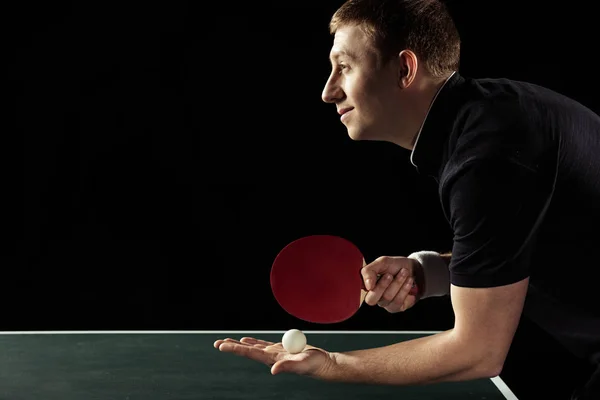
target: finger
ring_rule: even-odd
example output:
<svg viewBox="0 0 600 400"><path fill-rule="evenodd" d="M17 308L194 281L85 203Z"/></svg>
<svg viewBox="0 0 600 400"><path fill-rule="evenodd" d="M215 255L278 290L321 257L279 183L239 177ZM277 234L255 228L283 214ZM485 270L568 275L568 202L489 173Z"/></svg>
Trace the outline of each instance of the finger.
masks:
<svg viewBox="0 0 600 400"><path fill-rule="evenodd" d="M270 347L268 346L260 343L250 344L252 343L241 342L247 345L255 347L261 349L267 349Z"/></svg>
<svg viewBox="0 0 600 400"><path fill-rule="evenodd" d="M295 357L291 358L287 357L276 361L271 368L271 372L274 376L280 373L295 373L302 374L307 371L307 368L309 368L309 364L306 363L307 357L305 356Z"/></svg>
<svg viewBox="0 0 600 400"><path fill-rule="evenodd" d="M282 373L296 373L301 372L301 363L303 363L303 360L289 359L283 359L274 363L271 368L271 374L276 375Z"/></svg>
<svg viewBox="0 0 600 400"><path fill-rule="evenodd" d="M265 351L273 352L283 352L283 351L287 352L283 347L281 343L275 343L277 344L272 344L268 346L265 346L263 347ZM262 345L258 345L256 346L260 346Z"/></svg>
<svg viewBox="0 0 600 400"><path fill-rule="evenodd" d="M378 258L371 263L365 266L361 270L361 274L367 290L373 290L375 287L379 276L386 272L388 270L390 262L390 258L385 256Z"/></svg>
<svg viewBox="0 0 600 400"><path fill-rule="evenodd" d="M415 297L409 294L413 284L414 279L410 276L402 286L400 290L394 299L386 309L387 311L392 312L401 312L406 310L415 303ZM412 304L408 301L412 301Z"/></svg>
<svg viewBox="0 0 600 400"><path fill-rule="evenodd" d="M378 278L386 273L390 273L393 277L403 268L411 270L413 260L405 257L395 257L381 256L371 263L365 266L361 270L361 274L367 290L372 290L375 288Z"/></svg>
<svg viewBox="0 0 600 400"><path fill-rule="evenodd" d="M418 297L414 295L409 294L405 299L404 303L403 304L402 310L407 310L415 305L417 301Z"/></svg>
<svg viewBox="0 0 600 400"><path fill-rule="evenodd" d="M220 339L214 342L213 345L214 347L218 349L221 344L225 342L227 342L242 343L234 339L230 338L226 338L224 339Z"/></svg>
<svg viewBox="0 0 600 400"><path fill-rule="evenodd" d="M275 344L276 343L272 342L255 338L251 337L245 337L241 338L241 340L242 344L243 343L255 345L271 346Z"/></svg>
<svg viewBox="0 0 600 400"><path fill-rule="evenodd" d="M410 294L410 292L414 285L414 278L409 276L406 281L401 290L398 296L402 297L404 300L401 307L400 306L400 311L405 311L413 305L414 305L416 298L415 296Z"/></svg>
<svg viewBox="0 0 600 400"><path fill-rule="evenodd" d="M286 371L286 360L280 360L278 361L272 365L271 369L271 373L272 375L276 375Z"/></svg>
<svg viewBox="0 0 600 400"><path fill-rule="evenodd" d="M243 337L239 341L232 339L226 339L227 342L242 344L255 347L261 349L269 351L280 351L284 348L281 343L276 343L255 338L251 337Z"/></svg>
<svg viewBox="0 0 600 400"><path fill-rule="evenodd" d="M219 345L218 349L223 352L230 353L250 359L259 362L269 365L275 364L277 353L268 352L260 348L245 344L235 341L225 341Z"/></svg>
<svg viewBox="0 0 600 400"><path fill-rule="evenodd" d="M377 304L380 300L382 295L389 285L393 280L393 276L391 274L385 273L379 280L376 285L374 289L368 292L365 297L365 302L369 305L373 305Z"/></svg>
<svg viewBox="0 0 600 400"><path fill-rule="evenodd" d="M377 304L382 307L387 307L390 303L396 299L399 293L401 293L402 288L407 278L409 273L407 269L403 268L394 278L387 288L384 291L380 300Z"/></svg>

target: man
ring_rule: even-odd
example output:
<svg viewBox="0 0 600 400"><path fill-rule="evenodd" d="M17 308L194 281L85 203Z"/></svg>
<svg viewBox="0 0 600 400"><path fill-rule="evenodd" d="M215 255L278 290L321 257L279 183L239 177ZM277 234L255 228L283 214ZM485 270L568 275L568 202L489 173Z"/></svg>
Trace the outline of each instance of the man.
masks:
<svg viewBox="0 0 600 400"><path fill-rule="evenodd" d="M600 118L582 105L540 86L503 79L469 79L458 74L460 37L443 3L436 0L350 0L337 10L329 24L335 39L330 54L332 70L322 95L324 101L335 105L351 139L387 141L412 151L411 160L420 173L437 180L442 208L454 234L452 253L444 254L424 250L405 257L381 257L363 269L368 304L381 306L392 312L402 311L430 296L450 295L455 316L454 329L430 336L379 348L337 354L314 348L295 355L286 354L279 345L252 338L219 340L214 347L270 364L272 373L287 372L309 375L322 380L397 385L422 384L493 377L502 371L522 314L558 341L583 368L576 382L569 382L567 398L599 399L600 304L594 292L597 283L593 278L600 265L595 250L600 241ZM414 280L425 291L418 299L406 293ZM565 371L576 367L565 364ZM377 283L376 274L384 275Z"/></svg>

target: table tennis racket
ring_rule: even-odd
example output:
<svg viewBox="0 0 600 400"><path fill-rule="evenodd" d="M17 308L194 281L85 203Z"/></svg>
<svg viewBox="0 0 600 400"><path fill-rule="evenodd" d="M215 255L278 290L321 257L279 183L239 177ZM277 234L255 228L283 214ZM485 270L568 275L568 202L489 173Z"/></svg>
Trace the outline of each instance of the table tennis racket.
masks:
<svg viewBox="0 0 600 400"><path fill-rule="evenodd" d="M273 294L280 306L291 315L304 321L324 324L341 322L348 319L356 313L362 304L367 293L360 271L366 263L361 251L351 242L343 238L330 235L312 235L295 240L281 250L274 261L270 272L270 282ZM415 285L409 294L418 294L418 289Z"/></svg>

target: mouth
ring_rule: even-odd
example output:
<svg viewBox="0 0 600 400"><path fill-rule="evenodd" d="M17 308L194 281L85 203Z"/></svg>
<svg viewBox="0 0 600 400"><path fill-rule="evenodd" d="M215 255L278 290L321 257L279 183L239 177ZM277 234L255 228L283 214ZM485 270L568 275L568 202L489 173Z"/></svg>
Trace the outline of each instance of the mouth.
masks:
<svg viewBox="0 0 600 400"><path fill-rule="evenodd" d="M351 110L353 110L352 106L348 108L343 108L338 110L338 114L340 115L340 120L343 121L347 118L347 116Z"/></svg>
<svg viewBox="0 0 600 400"><path fill-rule="evenodd" d="M352 107L349 107L345 108L340 108L338 111L338 113L341 117L342 116L353 109Z"/></svg>

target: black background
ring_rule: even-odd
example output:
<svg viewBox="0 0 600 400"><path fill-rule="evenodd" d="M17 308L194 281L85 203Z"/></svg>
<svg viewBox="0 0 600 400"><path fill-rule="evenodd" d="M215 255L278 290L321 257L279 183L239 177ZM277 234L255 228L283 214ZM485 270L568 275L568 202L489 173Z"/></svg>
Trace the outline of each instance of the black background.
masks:
<svg viewBox="0 0 600 400"><path fill-rule="evenodd" d="M352 320L330 326L314 326L289 317L272 298L269 285L270 264L282 246L301 236L320 233L339 234L355 242L370 261L381 255L404 255L417 250L449 251L453 237L440 211L434 180L417 175L409 160L409 152L385 143L351 142L333 107L319 99L329 72L328 54L332 41L326 26L330 16L342 1L266 2L18 2L6 16L11 24L6 40L9 125L6 134L23 138L23 201L18 241L9 241L3 254L0 330L169 329L291 329L438 330L452 327L453 315L448 298L428 299L402 314L390 314L377 307L364 306ZM597 38L592 2L574 1L566 3L470 0L449 2L463 40L461 74L477 77L507 77L542 84L577 99L594 110L600 111L596 65ZM509 362L528 371L525 355ZM551 380L552 368L548 366L541 379ZM543 340L531 352L543 354Z"/></svg>
<svg viewBox="0 0 600 400"><path fill-rule="evenodd" d="M1 329L321 329L286 316L271 296L268 278L272 260L285 243L307 234L326 233L341 235L355 242L370 261L381 255L404 255L417 250L450 251L452 237L439 207L434 181L416 174L407 151L388 144L350 141L332 106L321 102L321 91L329 73L328 54L332 41L327 29L328 19L342 1L284 2L87 2L21 3L11 13L12 26L7 53L16 134L24 139L23 167L24 187L21 240L4 254ZM566 94L599 111L600 105L594 60L597 43L591 3L579 2L456 1L449 3L463 39L461 74L478 77L506 77L540 83ZM325 329L445 329L452 326L453 316L448 299L431 299L402 314L392 315L376 307L365 307L351 320Z"/></svg>

